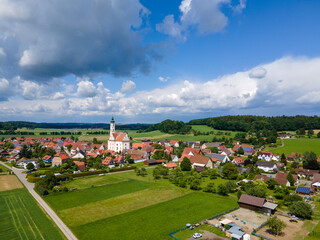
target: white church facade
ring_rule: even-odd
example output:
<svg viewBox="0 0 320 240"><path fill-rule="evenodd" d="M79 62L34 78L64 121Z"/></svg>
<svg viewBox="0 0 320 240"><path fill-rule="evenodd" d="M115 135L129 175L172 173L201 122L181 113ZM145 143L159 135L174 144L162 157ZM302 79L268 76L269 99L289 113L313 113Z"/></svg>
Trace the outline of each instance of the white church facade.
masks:
<svg viewBox="0 0 320 240"><path fill-rule="evenodd" d="M116 152L121 152L127 149L130 149L130 140L128 134L125 132L116 132L115 127L115 122L113 116L112 119L110 123L110 135L108 141L108 150L112 150Z"/></svg>

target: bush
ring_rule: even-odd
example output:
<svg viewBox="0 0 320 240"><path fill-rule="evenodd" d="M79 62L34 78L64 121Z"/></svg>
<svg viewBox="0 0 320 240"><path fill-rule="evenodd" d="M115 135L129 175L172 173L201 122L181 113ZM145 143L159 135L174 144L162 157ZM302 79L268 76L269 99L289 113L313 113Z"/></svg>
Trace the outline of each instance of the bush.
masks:
<svg viewBox="0 0 320 240"><path fill-rule="evenodd" d="M227 196L228 195L228 191L227 187L223 184L219 184L218 187L218 193L224 196Z"/></svg>
<svg viewBox="0 0 320 240"><path fill-rule="evenodd" d="M208 183L206 187L205 186L203 190L204 192L215 193L216 191L215 186L213 182L212 183Z"/></svg>
<svg viewBox="0 0 320 240"><path fill-rule="evenodd" d="M42 179L39 177L35 177L31 175L27 176L27 181L32 183L36 183L40 181Z"/></svg>
<svg viewBox="0 0 320 240"><path fill-rule="evenodd" d="M39 183L39 182L35 184L35 191L42 196L45 196L49 194L48 190L45 188L44 187L41 183Z"/></svg>
<svg viewBox="0 0 320 240"><path fill-rule="evenodd" d="M298 202L294 202L289 206L289 210L295 215L301 218L306 219L311 219L311 217L313 213L311 205L303 201L296 201Z"/></svg>
<svg viewBox="0 0 320 240"><path fill-rule="evenodd" d="M110 172L117 172L129 170L133 170L136 169L136 166L127 166L129 167L115 168L110 169L109 173Z"/></svg>
<svg viewBox="0 0 320 240"><path fill-rule="evenodd" d="M294 202L301 201L304 199L301 196L294 194L290 195L285 196L284 201L284 203L283 201L284 205L288 206L292 204Z"/></svg>

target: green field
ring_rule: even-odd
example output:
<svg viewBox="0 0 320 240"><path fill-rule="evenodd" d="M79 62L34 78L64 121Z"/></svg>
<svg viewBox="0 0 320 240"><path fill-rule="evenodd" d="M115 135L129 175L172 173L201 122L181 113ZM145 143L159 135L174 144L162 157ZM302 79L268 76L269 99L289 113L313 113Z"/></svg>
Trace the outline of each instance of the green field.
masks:
<svg viewBox="0 0 320 240"><path fill-rule="evenodd" d="M21 188L23 189L18 189L0 192L0 239L53 239L51 240L60 239L64 239L57 228L53 224L51 221L44 213L32 197L25 188Z"/></svg>
<svg viewBox="0 0 320 240"><path fill-rule="evenodd" d="M273 153L280 154L284 153L285 154L291 154L292 152L303 153L306 151L311 151L315 152L319 157L320 153L320 139L318 138L298 138L296 139L284 139L284 147L281 147L271 150Z"/></svg>
<svg viewBox="0 0 320 240"><path fill-rule="evenodd" d="M130 172L111 174L103 176L86 177L74 180L63 185L76 187L80 189L70 192L48 196L44 198L76 235L80 239L89 239L94 235L95 239L170 239L168 234L180 228L184 227L186 223L194 223L200 221L237 206L236 198L234 196L228 197L224 197L213 194L193 191L189 189L178 188L165 179L158 180L154 180L152 176L152 169L148 169L149 174L145 177L136 176L133 171ZM96 187L89 187L94 183Z"/></svg>
<svg viewBox="0 0 320 240"><path fill-rule="evenodd" d="M2 165L0 165L0 167L1 171L0 172L7 172L11 172L11 170Z"/></svg>

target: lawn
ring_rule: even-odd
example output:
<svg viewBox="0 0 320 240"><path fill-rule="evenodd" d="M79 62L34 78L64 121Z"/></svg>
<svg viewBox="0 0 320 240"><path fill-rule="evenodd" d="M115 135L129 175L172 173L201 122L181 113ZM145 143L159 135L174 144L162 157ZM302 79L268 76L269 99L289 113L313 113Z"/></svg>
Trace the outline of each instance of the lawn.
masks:
<svg viewBox="0 0 320 240"><path fill-rule="evenodd" d="M0 169L3 171L0 171L1 172L10 172L12 171L8 168L0 164Z"/></svg>
<svg viewBox="0 0 320 240"><path fill-rule="evenodd" d="M320 139L318 138L298 138L296 139L284 139L284 147L281 147L271 150L273 153L280 154L284 153L285 154L291 154L292 152L303 153L306 151L312 151L316 153L318 155L320 155Z"/></svg>
<svg viewBox="0 0 320 240"><path fill-rule="evenodd" d="M213 194L193 191L189 189L179 188L172 184L166 179L154 180L152 174L152 169L147 169L149 174L145 177L137 176L134 171L122 173L108 174L104 176L85 177L80 179L76 179L64 185L75 186L81 189L70 192L44 197L44 198L76 235L80 239L89 239L94 235L95 239L170 239L168 234L180 228L184 227L186 223L194 223L228 210L237 206L236 198L232 197L224 197ZM92 183L95 185L105 184L97 187L90 187Z"/></svg>
<svg viewBox="0 0 320 240"><path fill-rule="evenodd" d="M49 240L64 239L57 228L41 209L33 198L28 192L25 188L12 190L0 192L0 239L44 239Z"/></svg>

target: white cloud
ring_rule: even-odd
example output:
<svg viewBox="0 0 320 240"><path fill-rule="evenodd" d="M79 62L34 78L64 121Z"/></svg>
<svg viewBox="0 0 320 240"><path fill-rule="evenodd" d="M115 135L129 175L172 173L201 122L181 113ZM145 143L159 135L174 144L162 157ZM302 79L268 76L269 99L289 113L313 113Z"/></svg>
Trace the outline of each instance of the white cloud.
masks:
<svg viewBox="0 0 320 240"><path fill-rule="evenodd" d="M128 80L122 83L121 93L122 92L131 92L135 90L136 89L136 85L133 81L129 80Z"/></svg>
<svg viewBox="0 0 320 240"><path fill-rule="evenodd" d="M64 94L64 99L51 97L41 101L41 105L32 111L36 110L42 114L46 113L51 116L56 117L58 122L60 116L72 120L75 115L90 118L94 120L94 116L119 115L132 119L137 118L144 120L143 116L161 114L161 118L170 117L188 116L195 117L195 114L202 114L211 115L210 113L219 112L223 114L234 114L240 111L244 114L267 114L261 109L269 109L268 114L277 114L304 113L307 105L312 114L318 113L320 105L320 58L313 58L285 57L275 61L257 66L249 70L226 75L204 82L196 82L188 80L181 82L174 82L168 86L151 90L140 91L127 95L119 91L112 93L104 87L102 82L96 83L89 81L83 80L78 83L77 94L68 95ZM26 99L36 99L26 101L19 99L11 99L0 102L0 112L7 116L17 115L22 116L30 109L37 103L36 96L31 94L45 88L41 85L27 84L23 93ZM4 89L10 88L9 82L5 79L0 79L0 86ZM124 84L128 91L134 86L134 82ZM60 96L59 91L51 96ZM293 112L286 112L290 108ZM249 75L255 72L254 77ZM260 74L265 72L268 74Z"/></svg>
<svg viewBox="0 0 320 240"><path fill-rule="evenodd" d="M8 80L4 78L1 78L0 81L0 101L4 101L7 100L7 99L11 94L10 84Z"/></svg>
<svg viewBox="0 0 320 240"><path fill-rule="evenodd" d="M0 60L4 59L6 56L6 54L3 48L0 47Z"/></svg>
<svg viewBox="0 0 320 240"><path fill-rule="evenodd" d="M85 80L84 81L80 81L77 85L78 85L76 96L81 97L92 97L96 96L97 92L97 90L93 83L91 81Z"/></svg>
<svg viewBox="0 0 320 240"><path fill-rule="evenodd" d="M38 98L42 95L43 87L43 86L31 81L28 81L22 80L20 84L21 90L21 94L24 99L28 100L32 100Z"/></svg>
<svg viewBox="0 0 320 240"><path fill-rule="evenodd" d="M254 69L249 73L250 78L264 78L267 73L266 69L265 69L262 67L258 67Z"/></svg>
<svg viewBox="0 0 320 240"><path fill-rule="evenodd" d="M55 99L60 99L64 98L64 94L60 92L56 92L53 96L52 99L57 100Z"/></svg>
<svg viewBox="0 0 320 240"><path fill-rule="evenodd" d="M166 82L171 78L169 77L163 77L161 76L157 79L160 79L158 80L162 82Z"/></svg>
<svg viewBox="0 0 320 240"><path fill-rule="evenodd" d="M196 0L183 0L179 7L181 14L180 20L176 22L173 15L169 15L165 17L162 23L156 25L156 29L160 32L165 34L185 40L186 38L184 32L186 33L192 28L196 27L196 28L200 34L208 34L218 32L224 29L228 22L228 19L221 10L222 6L230 4L230 0L204 0L200 1ZM238 4L236 8L238 12L244 8L245 8L245 1L240 0L239 6Z"/></svg>
<svg viewBox="0 0 320 240"><path fill-rule="evenodd" d="M239 13L243 12L242 11L246 6L246 4L247 0L239 0L239 4L233 7L234 12Z"/></svg>

